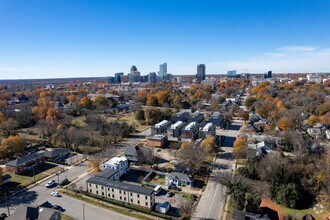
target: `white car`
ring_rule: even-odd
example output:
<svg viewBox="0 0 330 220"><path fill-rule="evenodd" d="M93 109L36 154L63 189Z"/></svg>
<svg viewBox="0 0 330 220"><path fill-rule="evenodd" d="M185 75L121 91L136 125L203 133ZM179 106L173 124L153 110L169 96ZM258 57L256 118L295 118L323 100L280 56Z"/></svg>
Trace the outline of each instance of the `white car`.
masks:
<svg viewBox="0 0 330 220"><path fill-rule="evenodd" d="M56 183L54 182L56 181L53 180L49 181L46 185L46 187L50 187L54 185Z"/></svg>
<svg viewBox="0 0 330 220"><path fill-rule="evenodd" d="M61 195L57 192L51 192L51 195L55 197L59 197Z"/></svg>

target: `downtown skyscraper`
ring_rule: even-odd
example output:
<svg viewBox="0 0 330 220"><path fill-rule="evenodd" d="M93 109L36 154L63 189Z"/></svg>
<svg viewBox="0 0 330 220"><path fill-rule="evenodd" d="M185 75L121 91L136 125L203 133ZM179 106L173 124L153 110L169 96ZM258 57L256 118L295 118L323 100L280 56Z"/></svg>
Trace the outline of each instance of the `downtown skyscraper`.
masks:
<svg viewBox="0 0 330 220"><path fill-rule="evenodd" d="M167 72L167 64L166 62L162 64L160 64L160 69L158 73L158 76L162 82L165 78L166 80Z"/></svg>
<svg viewBox="0 0 330 220"><path fill-rule="evenodd" d="M198 64L197 67L197 72L196 76L197 80L199 83L204 80L205 80L205 77L206 73L205 75L206 69L205 64Z"/></svg>

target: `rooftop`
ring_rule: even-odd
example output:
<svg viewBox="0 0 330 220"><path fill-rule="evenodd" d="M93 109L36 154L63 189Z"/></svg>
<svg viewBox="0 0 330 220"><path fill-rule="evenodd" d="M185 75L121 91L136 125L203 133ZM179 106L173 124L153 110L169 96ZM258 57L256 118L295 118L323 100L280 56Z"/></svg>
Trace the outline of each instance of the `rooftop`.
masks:
<svg viewBox="0 0 330 220"><path fill-rule="evenodd" d="M192 178L186 174L178 172L170 172L172 173L168 173L167 176L168 179L171 179L175 177L179 180L181 181L185 181L187 182L192 181Z"/></svg>
<svg viewBox="0 0 330 220"><path fill-rule="evenodd" d="M118 173L118 170L107 168L103 170L102 171L95 175L95 177L101 178L108 179L117 173Z"/></svg>
<svg viewBox="0 0 330 220"><path fill-rule="evenodd" d="M102 163L105 164L114 165L118 164L123 161L127 161L128 160L127 157L123 156L119 156L121 157L114 157Z"/></svg>
<svg viewBox="0 0 330 220"><path fill-rule="evenodd" d="M192 122L190 123L186 126L184 130L191 130L197 125L196 122Z"/></svg>
<svg viewBox="0 0 330 220"><path fill-rule="evenodd" d="M183 125L183 122L181 121L176 122L175 124L171 125L171 129L175 129Z"/></svg>
<svg viewBox="0 0 330 220"><path fill-rule="evenodd" d="M202 131L209 131L212 127L213 124L212 123L208 123L203 127Z"/></svg>
<svg viewBox="0 0 330 220"><path fill-rule="evenodd" d="M35 159L39 157L44 156L42 155L37 153L33 153L22 157L15 160L13 160L7 163L6 165L11 166L18 166L25 163Z"/></svg>
<svg viewBox="0 0 330 220"><path fill-rule="evenodd" d="M156 124L155 123L155 128L159 128L164 126L169 122L166 120L164 120L160 122Z"/></svg>

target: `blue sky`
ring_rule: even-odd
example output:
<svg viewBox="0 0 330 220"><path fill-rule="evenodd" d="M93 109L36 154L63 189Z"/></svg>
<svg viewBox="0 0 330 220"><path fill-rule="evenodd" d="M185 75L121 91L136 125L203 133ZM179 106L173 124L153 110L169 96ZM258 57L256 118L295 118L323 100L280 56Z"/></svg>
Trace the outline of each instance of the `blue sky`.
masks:
<svg viewBox="0 0 330 220"><path fill-rule="evenodd" d="M128 72L132 64L143 74L158 70L160 62L168 61L168 71L174 74L195 74L197 63L206 63L207 74L223 73L234 68L243 73L245 68L250 72L263 72L270 70L277 72L330 72L330 1L326 0L226 0L205 0L201 1L187 0L107 0L0 0L0 79L103 76L112 75L116 72Z"/></svg>

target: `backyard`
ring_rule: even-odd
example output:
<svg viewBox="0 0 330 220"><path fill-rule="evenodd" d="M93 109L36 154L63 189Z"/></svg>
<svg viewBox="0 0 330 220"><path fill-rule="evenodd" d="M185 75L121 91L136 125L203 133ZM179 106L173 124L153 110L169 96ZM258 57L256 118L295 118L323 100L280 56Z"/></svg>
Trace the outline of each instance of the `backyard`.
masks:
<svg viewBox="0 0 330 220"><path fill-rule="evenodd" d="M151 180L150 183L153 183L159 185L165 185L165 175L160 174L156 174Z"/></svg>

